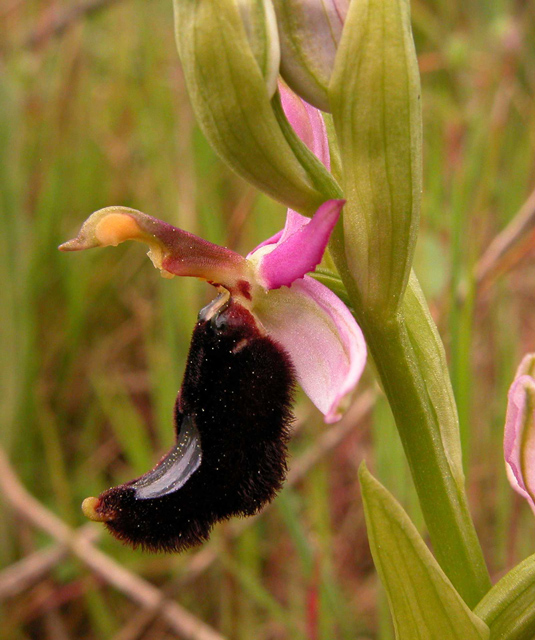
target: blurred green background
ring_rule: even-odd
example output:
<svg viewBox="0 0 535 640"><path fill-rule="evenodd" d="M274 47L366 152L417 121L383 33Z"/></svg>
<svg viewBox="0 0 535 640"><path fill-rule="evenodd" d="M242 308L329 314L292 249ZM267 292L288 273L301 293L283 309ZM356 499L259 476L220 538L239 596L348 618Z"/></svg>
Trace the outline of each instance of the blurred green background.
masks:
<svg viewBox="0 0 535 640"><path fill-rule="evenodd" d="M161 279L136 243L116 249L65 255L56 246L75 235L82 221L95 209L115 204L131 206L244 253L283 225L284 210L242 182L220 163L197 128L189 104L174 43L171 0L93 0L92 11L73 13L74 0L0 0L0 441L21 481L33 496L71 527L84 525L80 501L148 470L173 440L171 417L197 312L214 294L198 282ZM476 264L494 236L513 218L535 186L535 2L524 0L413 0L414 29L423 82L425 180L422 229L415 263L447 347L459 409L472 510L493 578L535 550L533 515L506 484L501 443L507 390L523 352L535 349L535 236L528 234L483 288L475 281ZM228 639L392 639L393 631L368 550L356 476L359 462L364 458L426 534L389 410L380 397L371 412L355 411L333 445L318 413L300 395L290 468L302 473L250 527L236 521L217 526L206 547L180 556L155 556L125 548L103 532L97 543L111 561L150 582ZM0 639L162 639L183 637L163 616L150 613L87 566L82 555L63 554L25 588L6 589L14 571L20 579L21 562L44 557L55 541L29 523L6 501L0 500ZM357 393L374 387L369 373ZM204 571L191 569L204 558L209 560Z"/></svg>

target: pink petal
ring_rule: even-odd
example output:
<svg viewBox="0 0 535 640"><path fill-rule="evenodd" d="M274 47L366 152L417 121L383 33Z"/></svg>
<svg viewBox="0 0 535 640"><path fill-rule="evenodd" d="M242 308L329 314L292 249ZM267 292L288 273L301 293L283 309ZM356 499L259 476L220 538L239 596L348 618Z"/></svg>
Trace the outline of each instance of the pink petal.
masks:
<svg viewBox="0 0 535 640"><path fill-rule="evenodd" d="M361 330L347 308L338 297L326 287L309 276L295 282L289 288L270 291L263 301L255 306L254 311L270 336L287 351L294 365L299 382L312 401L324 415L326 423L333 423L341 417L347 396L353 391L364 369L366 358L366 346Z"/></svg>
<svg viewBox="0 0 535 640"><path fill-rule="evenodd" d="M216 245L185 231L136 210L123 207L108 207L92 214L83 225L77 237L61 245L60 249L64 251L74 251L103 246L116 246L126 240L135 240L147 243L150 248L149 255L157 268L161 269L163 274L198 277L231 289L247 278L248 265L242 256L226 248Z"/></svg>
<svg viewBox="0 0 535 640"><path fill-rule="evenodd" d="M284 229L279 231L271 237L263 241L252 251L247 255L247 258L253 255L256 251L262 247L267 246L278 243L281 238L283 234Z"/></svg>
<svg viewBox="0 0 535 640"><path fill-rule="evenodd" d="M284 228L271 237L261 243L252 251L247 255L247 259L254 254L259 249L265 246L276 244L284 240L293 233L310 222L310 218L302 215L290 209L288 209Z"/></svg>
<svg viewBox="0 0 535 640"><path fill-rule="evenodd" d="M513 383L509 391L507 412L504 437L504 452L506 464L507 475L513 489L525 498L535 513L535 379L528 375L520 375Z"/></svg>
<svg viewBox="0 0 535 640"><path fill-rule="evenodd" d="M308 224L309 224L311 219L306 216L304 216L291 209L288 209L285 224L280 240L282 242Z"/></svg>
<svg viewBox="0 0 535 640"><path fill-rule="evenodd" d="M289 286L295 281L314 269L321 261L332 231L338 219L345 200L329 200L322 205L310 220L289 209L286 226L274 249L261 257L259 261L258 272L259 279L266 289L276 289L282 286Z"/></svg>
<svg viewBox="0 0 535 640"><path fill-rule="evenodd" d="M320 111L303 100L288 88L284 83L280 82L279 85L282 107L288 120L299 137L306 145L320 160L330 170L330 157L328 141L326 129L324 121Z"/></svg>

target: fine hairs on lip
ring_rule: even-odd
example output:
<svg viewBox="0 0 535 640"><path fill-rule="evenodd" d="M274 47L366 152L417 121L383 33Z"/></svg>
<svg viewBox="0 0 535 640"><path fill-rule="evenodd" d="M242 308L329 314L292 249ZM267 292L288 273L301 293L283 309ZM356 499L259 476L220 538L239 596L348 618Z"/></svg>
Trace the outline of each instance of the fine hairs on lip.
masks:
<svg viewBox="0 0 535 640"><path fill-rule="evenodd" d="M175 406L176 444L154 469L141 477L103 492L95 502L95 512L115 537L126 543L152 551L181 551L207 540L214 523L235 516L244 516L256 514L281 488L286 475L287 444L292 417L291 406L295 382L293 367L285 351L261 331L250 312L231 298L208 306L201 312L193 333L184 379Z"/></svg>

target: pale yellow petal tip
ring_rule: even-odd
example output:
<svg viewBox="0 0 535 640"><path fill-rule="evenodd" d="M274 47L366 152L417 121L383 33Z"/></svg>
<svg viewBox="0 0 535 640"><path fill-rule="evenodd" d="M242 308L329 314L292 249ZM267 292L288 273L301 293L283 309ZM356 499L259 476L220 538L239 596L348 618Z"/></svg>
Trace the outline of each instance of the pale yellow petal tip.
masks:
<svg viewBox="0 0 535 640"><path fill-rule="evenodd" d="M102 515L97 512L97 508L100 503L100 499L93 497L89 497L83 500L82 506L82 510L84 515L90 520L97 522L104 522L107 520Z"/></svg>
<svg viewBox="0 0 535 640"><path fill-rule="evenodd" d="M115 246L127 240L149 241L149 237L143 232L138 223L132 216L125 212L116 211L113 206L96 212L89 217L83 225L77 237L64 243L58 247L60 251L77 251L96 247Z"/></svg>
<svg viewBox="0 0 535 640"><path fill-rule="evenodd" d="M67 241L59 246L58 249L63 252L80 250L84 248L81 244L78 238L76 238L71 240Z"/></svg>

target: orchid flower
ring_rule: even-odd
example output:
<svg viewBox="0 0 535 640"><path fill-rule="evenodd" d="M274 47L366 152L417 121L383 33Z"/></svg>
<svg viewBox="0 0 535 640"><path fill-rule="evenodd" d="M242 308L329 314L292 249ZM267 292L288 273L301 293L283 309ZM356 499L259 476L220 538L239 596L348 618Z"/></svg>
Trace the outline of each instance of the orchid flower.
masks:
<svg viewBox="0 0 535 640"><path fill-rule="evenodd" d="M508 394L508 403L504 439L504 450L507 475L512 488L527 500L535 514L535 354L528 354L523 359L516 373L515 379Z"/></svg>
<svg viewBox="0 0 535 640"><path fill-rule="evenodd" d="M176 444L151 471L136 479L85 500L82 507L87 518L102 522L120 540L152 550L179 551L206 540L214 523L234 515L252 515L274 496L284 482L294 382L296 378L329 424L339 419L365 365L366 349L363 334L348 309L332 291L307 274L320 263L345 201L329 200L322 204L311 219L289 209L284 229L243 256L138 211L122 207L109 207L96 212L84 223L77 237L59 247L66 252L101 246L115 246L129 239L149 244L149 257L164 277L193 276L205 280L219 290L219 296L201 311L193 334L184 378L175 407ZM281 100L288 119L306 145L329 168L329 152L324 123L318 111L281 86Z"/></svg>
<svg viewBox="0 0 535 640"><path fill-rule="evenodd" d="M306 274L320 262L344 201L333 200L323 203L311 220L289 210L284 230L260 245L245 257L140 212L122 207L111 207L95 212L83 225L77 237L59 247L66 252L101 246L115 246L128 239L148 243L150 259L165 277L194 276L209 281L221 294L201 312L193 335L184 379L175 408L176 443L152 470L138 478L83 501L83 512L92 520L103 522L117 539L154 551L180 551L207 540L213 524L234 515L252 515L273 498L284 482L293 390L295 376L329 423L339 418L347 397L357 383L365 364L366 352L363 335L348 309L329 289Z"/></svg>
<svg viewBox="0 0 535 640"><path fill-rule="evenodd" d="M339 420L345 400L358 382L365 363L366 349L361 331L348 309L329 289L306 274L320 263L331 232L338 219L344 201L333 200L323 203L311 220L290 210L283 230L251 251L246 258L226 248L213 244L187 232L135 210L121 207L109 207L96 212L83 225L77 238L60 246L62 251L74 251L100 246L115 246L128 239L145 242L150 246L149 257L164 276L193 276L204 279L252 313L262 330L288 353L301 386L329 423Z"/></svg>

